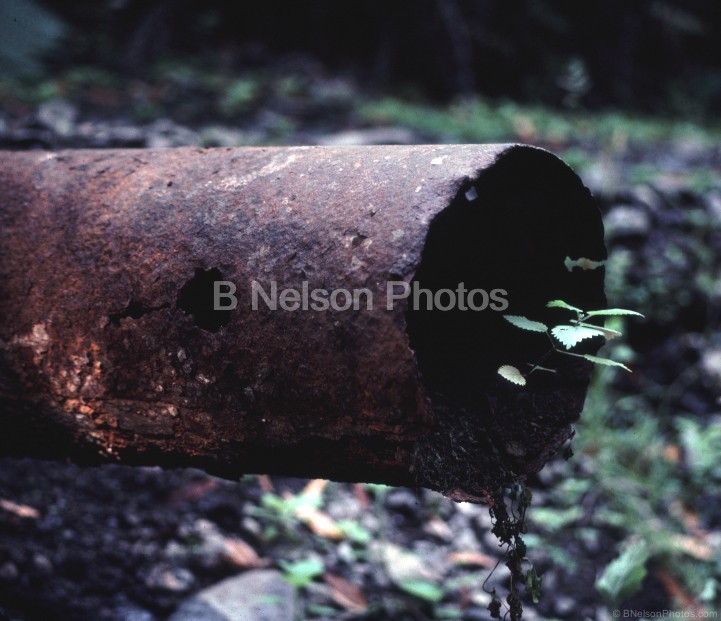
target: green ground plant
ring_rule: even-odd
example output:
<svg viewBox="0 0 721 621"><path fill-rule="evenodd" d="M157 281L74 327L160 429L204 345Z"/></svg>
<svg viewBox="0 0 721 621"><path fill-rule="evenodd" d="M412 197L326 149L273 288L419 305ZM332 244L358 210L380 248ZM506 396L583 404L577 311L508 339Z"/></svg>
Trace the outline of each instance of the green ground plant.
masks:
<svg viewBox="0 0 721 621"><path fill-rule="evenodd" d="M704 422L679 415L674 428L665 431L645 395L621 396L613 388L611 370L603 370L593 379L574 443L576 458L562 464L554 476L558 481L543 507L535 507L528 519L540 533L527 536L528 544L570 574L577 572L585 559L569 554L568 549L582 549L589 541L595 545L611 534L617 547L615 558L597 569L596 588L610 606L618 607L623 600L644 588L643 580L652 567L678 584L681 592L700 607L711 609L721 603L721 593L718 588L721 570L713 542L696 522L703 517L703 499L721 497L721 471L714 456L721 454L721 420L714 418Z"/></svg>

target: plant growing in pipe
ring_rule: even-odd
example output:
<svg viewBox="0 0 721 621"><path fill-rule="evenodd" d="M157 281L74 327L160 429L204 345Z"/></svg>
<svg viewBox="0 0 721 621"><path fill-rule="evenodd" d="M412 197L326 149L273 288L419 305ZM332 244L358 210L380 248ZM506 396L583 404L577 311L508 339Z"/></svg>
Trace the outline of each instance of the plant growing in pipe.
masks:
<svg viewBox="0 0 721 621"><path fill-rule="evenodd" d="M593 355L569 351L583 341L590 338L601 337L608 340L621 336L621 331L595 325L589 321L596 317L638 316L643 317L641 313L635 311L617 308L586 311L561 300L552 300L547 303L546 307L563 309L575 314L575 318L570 319L567 324L560 324L550 328L546 324L518 315L506 315L502 317L515 326L526 331L546 333L552 347L536 363L530 364L531 368L525 375L516 367L511 365L502 365L498 370L498 374L508 381L521 386L525 385L529 375L536 371L543 371L555 373L555 369L542 366L547 357L554 352L587 360L595 364L618 367L630 372L629 368L620 362L614 360Z"/></svg>

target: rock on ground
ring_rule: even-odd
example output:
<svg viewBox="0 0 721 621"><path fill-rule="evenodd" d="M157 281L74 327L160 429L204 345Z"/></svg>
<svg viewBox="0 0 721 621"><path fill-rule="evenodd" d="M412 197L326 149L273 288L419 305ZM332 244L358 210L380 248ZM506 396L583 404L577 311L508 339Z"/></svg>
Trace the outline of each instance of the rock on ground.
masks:
<svg viewBox="0 0 721 621"><path fill-rule="evenodd" d="M201 618L205 621L292 621L296 618L294 592L293 588L276 570L252 570L227 579L201 591L184 602L167 621L197 621Z"/></svg>

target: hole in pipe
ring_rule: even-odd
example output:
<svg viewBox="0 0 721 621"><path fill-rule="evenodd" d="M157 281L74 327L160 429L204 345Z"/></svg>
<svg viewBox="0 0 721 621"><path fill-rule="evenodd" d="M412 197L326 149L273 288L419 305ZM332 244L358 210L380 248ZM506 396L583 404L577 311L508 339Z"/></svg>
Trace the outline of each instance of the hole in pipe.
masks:
<svg viewBox="0 0 721 621"><path fill-rule="evenodd" d="M178 295L177 302L178 308L193 316L195 325L202 329L212 332L216 332L229 323L231 318L231 310L213 310L214 292L213 287L215 281L225 280L219 269L215 268L207 270L196 268L194 277L189 280L181 289Z"/></svg>

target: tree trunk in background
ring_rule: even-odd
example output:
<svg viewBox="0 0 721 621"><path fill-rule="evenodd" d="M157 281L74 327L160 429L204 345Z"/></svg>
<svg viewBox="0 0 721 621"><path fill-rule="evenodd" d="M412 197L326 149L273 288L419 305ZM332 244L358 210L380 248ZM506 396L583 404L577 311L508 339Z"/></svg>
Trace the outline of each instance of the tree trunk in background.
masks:
<svg viewBox="0 0 721 621"><path fill-rule="evenodd" d="M552 322L558 319L544 303L557 297L587 309L604 306L602 269L568 271L565 257L605 260L601 217L588 191L565 164L542 149L507 145L327 147L75 151L0 153L0 453L105 462L197 467L228 477L257 472L429 487L459 498L477 497L487 488L539 469L567 438L582 408L590 373L587 362L560 356L549 361L558 373L532 375L524 388L511 384L496 374L499 365L533 363L549 349L546 336L518 330L503 319L504 312ZM429 298L446 307L460 285L491 294L485 310L427 310ZM231 297L213 299L217 280L233 284L238 307L214 311L214 303L231 304ZM340 288L356 296L357 309L340 310L351 301ZM412 296L401 298L410 286L431 291ZM470 303L481 307L486 297L477 291ZM278 309L268 308L274 286ZM257 309L251 307L255 285Z"/></svg>

